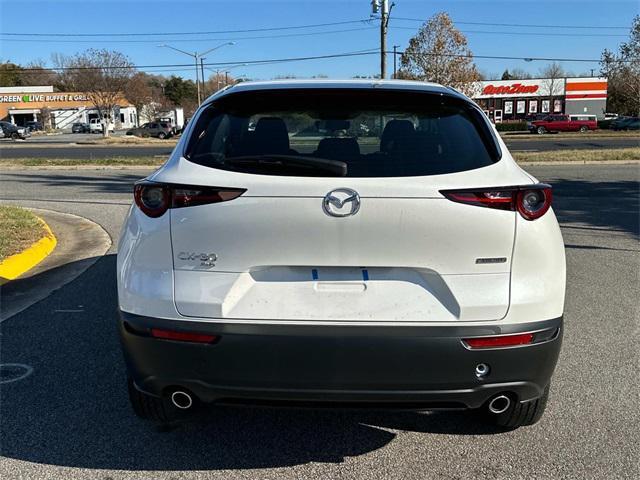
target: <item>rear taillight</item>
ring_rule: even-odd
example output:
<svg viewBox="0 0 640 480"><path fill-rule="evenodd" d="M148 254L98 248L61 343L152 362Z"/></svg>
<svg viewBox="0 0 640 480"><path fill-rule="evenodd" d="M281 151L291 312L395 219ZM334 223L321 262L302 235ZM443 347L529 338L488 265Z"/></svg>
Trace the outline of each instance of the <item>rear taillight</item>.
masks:
<svg viewBox="0 0 640 480"><path fill-rule="evenodd" d="M162 216L170 208L180 208L228 201L236 198L245 193L245 189L180 185L164 184L149 182L140 182L134 185L134 197L136 205L148 216L154 218Z"/></svg>
<svg viewBox="0 0 640 480"><path fill-rule="evenodd" d="M446 190L440 191L446 198L455 202L502 210L517 211L527 220L534 220L544 215L551 206L552 198L551 186L547 184L536 184L523 186L454 190Z"/></svg>

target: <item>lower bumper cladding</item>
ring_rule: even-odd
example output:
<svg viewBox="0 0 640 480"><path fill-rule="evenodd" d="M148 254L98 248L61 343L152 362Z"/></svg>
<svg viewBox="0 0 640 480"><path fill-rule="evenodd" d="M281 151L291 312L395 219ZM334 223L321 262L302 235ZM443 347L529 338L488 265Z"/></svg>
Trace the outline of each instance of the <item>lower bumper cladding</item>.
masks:
<svg viewBox="0 0 640 480"><path fill-rule="evenodd" d="M151 395L166 396L176 389L186 389L205 402L327 407L359 407L422 409L479 408L496 394L509 392L522 402L539 397L549 382L557 361L561 344L562 318L519 325L410 327L247 325L158 319L121 312L120 331L127 366L137 388ZM480 348L470 347L469 340L485 338L528 337L532 340L515 345L484 345ZM213 338L212 342L198 343L189 338L204 340ZM477 375L479 365L486 371L483 375ZM152 330L163 332L159 339Z"/></svg>

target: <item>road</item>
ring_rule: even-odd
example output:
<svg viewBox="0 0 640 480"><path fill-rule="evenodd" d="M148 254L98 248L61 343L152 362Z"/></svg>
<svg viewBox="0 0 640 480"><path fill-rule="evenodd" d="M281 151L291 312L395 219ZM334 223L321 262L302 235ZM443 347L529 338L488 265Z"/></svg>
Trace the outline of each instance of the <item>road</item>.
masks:
<svg viewBox="0 0 640 480"><path fill-rule="evenodd" d="M173 144L146 146L102 146L80 145L74 146L63 142L55 135L54 137L35 137L23 142L14 142L10 140L0 141L0 163L3 158L55 158L84 159L117 157L160 156L168 156L173 148ZM539 138L523 138L506 137L505 141L511 151L547 151L567 149L629 148L640 146L640 137L632 134L623 137L603 138L591 138L587 135L575 134L575 138L555 138L554 134ZM60 135L66 142L83 140L96 138L89 135L78 134L74 135Z"/></svg>
<svg viewBox="0 0 640 480"><path fill-rule="evenodd" d="M505 433L477 423L471 413L431 413L288 410L214 408L172 431L159 431L132 416L125 393L125 375L115 327L116 292L114 255L121 222L130 202L132 182L145 175L146 171L118 170L90 171L9 171L0 175L2 201L78 214L101 224L115 241L111 251L77 279L45 299L2 324L2 361L26 364L34 368L31 377L2 386L0 409L0 477L8 479L192 479L217 478L306 479L389 478L416 479L445 478L637 478L640 461L640 411L638 404L640 261L640 168L633 166L550 166L530 168L531 173L554 186L554 200L567 248L568 280L564 343L546 415L538 425Z"/></svg>

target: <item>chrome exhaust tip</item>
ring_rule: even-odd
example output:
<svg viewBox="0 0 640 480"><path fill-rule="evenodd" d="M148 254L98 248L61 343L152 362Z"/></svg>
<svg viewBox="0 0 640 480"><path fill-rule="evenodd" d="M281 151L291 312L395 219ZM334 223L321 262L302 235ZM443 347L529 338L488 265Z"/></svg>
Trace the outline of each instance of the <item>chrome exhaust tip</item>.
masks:
<svg viewBox="0 0 640 480"><path fill-rule="evenodd" d="M184 410L191 408L193 404L193 400L190 394L184 391L176 390L171 395L171 401L174 406L179 409Z"/></svg>
<svg viewBox="0 0 640 480"><path fill-rule="evenodd" d="M507 396L502 394L493 398L490 402L488 407L490 412L494 414L499 414L503 413L508 410L511 404L511 399Z"/></svg>

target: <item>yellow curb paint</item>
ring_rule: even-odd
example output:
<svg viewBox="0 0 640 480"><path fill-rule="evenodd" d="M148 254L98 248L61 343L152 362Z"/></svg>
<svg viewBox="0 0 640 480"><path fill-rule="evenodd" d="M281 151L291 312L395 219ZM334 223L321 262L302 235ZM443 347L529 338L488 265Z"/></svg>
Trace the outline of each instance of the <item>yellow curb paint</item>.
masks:
<svg viewBox="0 0 640 480"><path fill-rule="evenodd" d="M45 236L23 251L19 253L6 258L0 264L0 283L4 283L5 280L12 280L26 272L38 264L52 252L57 244L56 238L47 224L42 219L38 217L38 219L42 224L45 231Z"/></svg>

